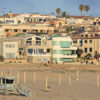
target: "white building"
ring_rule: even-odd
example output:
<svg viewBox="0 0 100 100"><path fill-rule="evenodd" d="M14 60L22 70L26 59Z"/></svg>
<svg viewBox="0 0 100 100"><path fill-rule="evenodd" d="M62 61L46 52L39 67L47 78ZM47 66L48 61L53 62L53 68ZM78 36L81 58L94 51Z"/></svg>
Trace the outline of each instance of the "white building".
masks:
<svg viewBox="0 0 100 100"><path fill-rule="evenodd" d="M76 52L77 48L78 47L74 47L72 43L72 40L69 36L65 37L59 35L55 35L52 39L52 46L53 44L52 49L52 61L58 63L72 62L73 60L77 58Z"/></svg>
<svg viewBox="0 0 100 100"><path fill-rule="evenodd" d="M18 58L18 42L10 41L12 42L8 41L3 41L5 42L1 42L0 45L0 55L1 55L6 59L14 59Z"/></svg>

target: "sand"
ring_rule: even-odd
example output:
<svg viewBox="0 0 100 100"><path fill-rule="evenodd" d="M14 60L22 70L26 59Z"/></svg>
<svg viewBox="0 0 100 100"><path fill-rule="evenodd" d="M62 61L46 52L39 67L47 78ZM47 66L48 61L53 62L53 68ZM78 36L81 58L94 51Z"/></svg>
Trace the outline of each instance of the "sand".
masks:
<svg viewBox="0 0 100 100"><path fill-rule="evenodd" d="M100 89L99 85L97 88L97 75L100 75L100 65L93 65L77 64L71 65L73 64L61 65L52 65L34 64L25 64L21 65L15 64L7 65L9 64L1 64L0 67L0 72L2 72L3 71L5 76L7 75L11 67L11 76L13 76L17 77L17 73L19 73L20 77L19 82L20 80L20 84L24 85L32 89L32 95L28 97L12 95L0 95L0 100L100 100ZM45 92L46 86L46 76L47 78L47 86L51 87L49 92ZM24 84L24 71L26 74L26 81ZM35 79L36 79L34 84L34 71L35 73ZM77 75L77 74L79 75L78 81L77 79L76 81ZM69 77L71 74L71 82L69 79L70 77ZM59 75L60 77L60 86L59 84ZM17 79L16 82L14 83L17 83ZM80 73L78 74L78 71Z"/></svg>

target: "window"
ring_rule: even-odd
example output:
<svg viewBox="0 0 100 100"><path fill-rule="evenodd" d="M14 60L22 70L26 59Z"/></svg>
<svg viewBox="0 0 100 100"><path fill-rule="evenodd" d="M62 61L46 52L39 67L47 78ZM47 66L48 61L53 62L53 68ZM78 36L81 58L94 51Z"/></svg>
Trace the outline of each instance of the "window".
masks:
<svg viewBox="0 0 100 100"><path fill-rule="evenodd" d="M33 49L28 49L28 53L32 54L33 53Z"/></svg>
<svg viewBox="0 0 100 100"><path fill-rule="evenodd" d="M98 25L100 25L100 22L98 22Z"/></svg>
<svg viewBox="0 0 100 100"><path fill-rule="evenodd" d="M14 29L14 32L18 32L18 30L16 29Z"/></svg>
<svg viewBox="0 0 100 100"><path fill-rule="evenodd" d="M19 50L23 50L23 48L19 48Z"/></svg>
<svg viewBox="0 0 100 100"><path fill-rule="evenodd" d="M62 24L60 21L59 23L60 27Z"/></svg>
<svg viewBox="0 0 100 100"><path fill-rule="evenodd" d="M94 22L94 25L96 25L96 22Z"/></svg>
<svg viewBox="0 0 100 100"><path fill-rule="evenodd" d="M87 40L85 40L85 43L87 43Z"/></svg>
<svg viewBox="0 0 100 100"><path fill-rule="evenodd" d="M73 40L73 43L77 43L76 39L74 42Z"/></svg>
<svg viewBox="0 0 100 100"><path fill-rule="evenodd" d="M90 43L92 43L92 40L90 40Z"/></svg>
<svg viewBox="0 0 100 100"><path fill-rule="evenodd" d="M47 53L51 52L50 51L50 49L47 49Z"/></svg>
<svg viewBox="0 0 100 100"><path fill-rule="evenodd" d="M44 49L38 49L38 52L41 53L39 54L44 53Z"/></svg>
<svg viewBox="0 0 100 100"><path fill-rule="evenodd" d="M6 48L15 48L15 44L6 44Z"/></svg>
<svg viewBox="0 0 100 100"><path fill-rule="evenodd" d="M36 41L36 45L41 45L41 41Z"/></svg>
<svg viewBox="0 0 100 100"><path fill-rule="evenodd" d="M9 32L9 29L5 29L5 32Z"/></svg>
<svg viewBox="0 0 100 100"><path fill-rule="evenodd" d="M36 40L41 40L41 38L36 37Z"/></svg>
<svg viewBox="0 0 100 100"><path fill-rule="evenodd" d="M89 35L92 37L93 37L93 35Z"/></svg>
<svg viewBox="0 0 100 100"><path fill-rule="evenodd" d="M26 32L26 29L24 29L23 32Z"/></svg>
<svg viewBox="0 0 100 100"><path fill-rule="evenodd" d="M92 48L89 48L89 51L92 52Z"/></svg>
<svg viewBox="0 0 100 100"><path fill-rule="evenodd" d="M84 48L85 53L87 53L87 48Z"/></svg>
<svg viewBox="0 0 100 100"><path fill-rule="evenodd" d="M26 41L27 46L28 45L32 45L32 41Z"/></svg>
<svg viewBox="0 0 100 100"><path fill-rule="evenodd" d="M85 35L85 37L88 37L88 35Z"/></svg>
<svg viewBox="0 0 100 100"><path fill-rule="evenodd" d="M28 38L27 40L32 40L32 38Z"/></svg>

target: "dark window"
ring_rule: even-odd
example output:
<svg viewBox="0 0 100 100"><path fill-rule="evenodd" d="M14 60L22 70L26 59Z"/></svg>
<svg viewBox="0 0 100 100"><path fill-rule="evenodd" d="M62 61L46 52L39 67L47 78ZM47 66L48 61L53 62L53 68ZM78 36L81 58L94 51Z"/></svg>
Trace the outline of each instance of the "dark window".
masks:
<svg viewBox="0 0 100 100"><path fill-rule="evenodd" d="M88 37L88 35L85 35L85 37Z"/></svg>
<svg viewBox="0 0 100 100"><path fill-rule="evenodd" d="M87 48L84 48L85 53L87 53Z"/></svg>
<svg viewBox="0 0 100 100"><path fill-rule="evenodd" d="M96 25L96 22L94 22L94 25Z"/></svg>
<svg viewBox="0 0 100 100"><path fill-rule="evenodd" d="M23 50L23 48L19 48L19 50Z"/></svg>
<svg viewBox="0 0 100 100"><path fill-rule="evenodd" d="M32 40L32 38L28 38L27 40Z"/></svg>
<svg viewBox="0 0 100 100"><path fill-rule="evenodd" d="M38 50L40 54L43 53L44 53L44 49L38 49Z"/></svg>
<svg viewBox="0 0 100 100"><path fill-rule="evenodd" d="M9 29L5 29L5 32L9 32Z"/></svg>
<svg viewBox="0 0 100 100"><path fill-rule="evenodd" d="M14 29L14 32L18 32L18 30L16 29Z"/></svg>
<svg viewBox="0 0 100 100"><path fill-rule="evenodd" d="M87 40L85 40L85 43L87 43Z"/></svg>
<svg viewBox="0 0 100 100"><path fill-rule="evenodd" d="M92 48L89 48L89 51L92 52Z"/></svg>
<svg viewBox="0 0 100 100"><path fill-rule="evenodd" d="M41 38L36 37L36 40L41 40Z"/></svg>
<svg viewBox="0 0 100 100"><path fill-rule="evenodd" d="M32 45L32 42L30 41L26 41L26 44L31 45Z"/></svg>
<svg viewBox="0 0 100 100"><path fill-rule="evenodd" d="M26 32L26 29L24 29L23 32Z"/></svg>
<svg viewBox="0 0 100 100"><path fill-rule="evenodd" d="M90 40L90 43L92 43L92 40Z"/></svg>
<svg viewBox="0 0 100 100"><path fill-rule="evenodd" d="M50 49L47 49L47 53L51 52L50 51Z"/></svg>
<svg viewBox="0 0 100 100"><path fill-rule="evenodd" d="M41 45L41 41L36 41L36 45Z"/></svg>
<svg viewBox="0 0 100 100"><path fill-rule="evenodd" d="M77 43L77 41L73 41L73 43Z"/></svg>
<svg viewBox="0 0 100 100"><path fill-rule="evenodd" d="M98 22L98 25L100 25L100 22Z"/></svg>
<svg viewBox="0 0 100 100"><path fill-rule="evenodd" d="M28 49L28 53L32 54L33 53L33 49Z"/></svg>
<svg viewBox="0 0 100 100"><path fill-rule="evenodd" d="M92 37L93 37L93 35L89 35Z"/></svg>
<svg viewBox="0 0 100 100"><path fill-rule="evenodd" d="M2 78L3 82L4 83L9 84L13 84L13 80L3 79Z"/></svg>

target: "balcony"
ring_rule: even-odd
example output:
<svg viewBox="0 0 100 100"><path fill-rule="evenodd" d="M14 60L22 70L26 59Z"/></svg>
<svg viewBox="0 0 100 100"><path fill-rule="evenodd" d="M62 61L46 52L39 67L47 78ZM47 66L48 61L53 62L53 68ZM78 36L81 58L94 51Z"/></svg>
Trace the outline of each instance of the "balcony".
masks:
<svg viewBox="0 0 100 100"><path fill-rule="evenodd" d="M38 57L45 57L43 56L47 57L51 57L51 54L44 54L46 53L40 54L32 54L34 53L30 54L28 52L27 56L31 56Z"/></svg>
<svg viewBox="0 0 100 100"><path fill-rule="evenodd" d="M75 54L71 55L67 55L57 54L52 55L56 58L77 58L77 55Z"/></svg>
<svg viewBox="0 0 100 100"><path fill-rule="evenodd" d="M73 46L69 48L62 48L62 50L77 50L77 47Z"/></svg>

